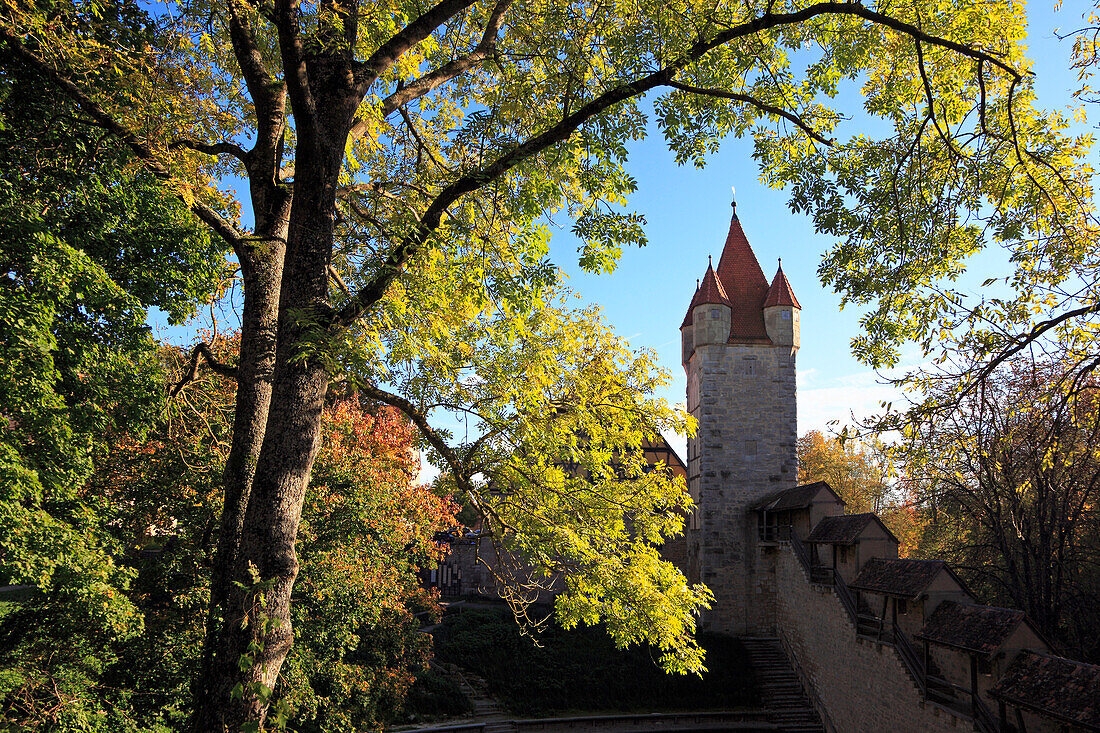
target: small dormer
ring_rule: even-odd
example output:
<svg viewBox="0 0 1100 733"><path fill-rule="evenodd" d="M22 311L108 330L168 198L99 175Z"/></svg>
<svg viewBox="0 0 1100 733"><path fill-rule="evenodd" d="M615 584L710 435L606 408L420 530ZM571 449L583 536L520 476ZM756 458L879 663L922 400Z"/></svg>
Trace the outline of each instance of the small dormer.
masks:
<svg viewBox="0 0 1100 733"><path fill-rule="evenodd" d="M780 265L767 293L763 309L765 325L769 339L777 346L788 346L798 349L800 342L800 306L782 269L780 259Z"/></svg>

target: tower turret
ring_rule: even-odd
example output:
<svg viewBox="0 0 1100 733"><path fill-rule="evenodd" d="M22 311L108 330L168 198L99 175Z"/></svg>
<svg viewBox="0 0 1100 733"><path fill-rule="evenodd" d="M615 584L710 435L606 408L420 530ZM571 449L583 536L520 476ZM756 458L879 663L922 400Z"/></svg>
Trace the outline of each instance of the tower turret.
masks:
<svg viewBox="0 0 1100 733"><path fill-rule="evenodd" d="M787 346L797 350L800 343L800 306L783 271L780 258L778 269L769 289L764 302L763 311L766 329L769 339L777 346Z"/></svg>
<svg viewBox="0 0 1100 733"><path fill-rule="evenodd" d="M698 297L692 308L693 342L696 347L705 345L725 343L730 333L732 309L728 298L722 285L718 280L712 265L708 261L708 266L698 290Z"/></svg>

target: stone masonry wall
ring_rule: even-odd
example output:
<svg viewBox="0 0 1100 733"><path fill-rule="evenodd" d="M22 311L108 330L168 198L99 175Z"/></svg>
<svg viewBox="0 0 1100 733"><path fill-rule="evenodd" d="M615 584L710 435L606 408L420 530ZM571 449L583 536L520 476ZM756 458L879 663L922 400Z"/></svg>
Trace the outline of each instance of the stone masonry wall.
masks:
<svg viewBox="0 0 1100 733"><path fill-rule="evenodd" d="M797 480L795 368L795 349L764 344L701 344L697 330L694 353L688 365L688 408L698 421L697 436L689 441L689 475L693 495L699 497L699 529L689 537L690 552L700 580L715 593L714 607L703 619L705 629L731 634L770 633L775 621L764 600L770 580L759 577L764 568L758 567L757 533L749 506L765 495L795 486Z"/></svg>
<svg viewBox="0 0 1100 733"><path fill-rule="evenodd" d="M884 730L896 733L942 733L974 730L972 722L934 704L922 700L920 693L892 646L857 637L846 612L832 587L812 584L789 546L780 546L775 554L775 577L777 630L796 657L795 663L800 666L827 710L835 730L844 733L879 733Z"/></svg>

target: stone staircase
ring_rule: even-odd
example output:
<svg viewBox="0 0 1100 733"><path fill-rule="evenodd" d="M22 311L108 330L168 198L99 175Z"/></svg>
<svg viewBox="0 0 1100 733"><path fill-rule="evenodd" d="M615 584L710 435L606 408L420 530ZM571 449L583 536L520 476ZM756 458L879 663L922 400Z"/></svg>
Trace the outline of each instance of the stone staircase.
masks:
<svg viewBox="0 0 1100 733"><path fill-rule="evenodd" d="M453 678L473 705L475 722L483 724L482 733L514 733L517 729L500 704L489 694L487 683L479 677L467 671L462 671L454 664L441 664L433 662L431 664L442 670Z"/></svg>
<svg viewBox="0 0 1100 733"><path fill-rule="evenodd" d="M778 638L741 638L748 653L751 666L755 674L764 705L768 711L770 720L788 733L825 733L825 729L818 714L803 689L799 678L781 647Z"/></svg>

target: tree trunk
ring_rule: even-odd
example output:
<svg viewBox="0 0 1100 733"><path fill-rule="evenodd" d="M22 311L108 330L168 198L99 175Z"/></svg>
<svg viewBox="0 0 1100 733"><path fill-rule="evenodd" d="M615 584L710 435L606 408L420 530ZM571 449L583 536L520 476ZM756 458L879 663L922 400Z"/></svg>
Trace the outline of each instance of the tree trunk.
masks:
<svg viewBox="0 0 1100 733"><path fill-rule="evenodd" d="M304 349L314 346L322 349L330 336L333 312L328 302L327 266L331 260L336 192L347 134L359 100L334 75L326 78L331 94L318 94L318 109L326 111L311 134L300 134L295 162L296 174L280 291L277 348L266 425L239 533L239 542L225 588L227 594L204 698L197 701L194 730L236 731L246 722L264 722L269 696L294 638L290 614L290 595L298 572L295 544L305 493L320 440L323 404L330 377L322 360ZM228 508L223 531L233 534Z"/></svg>
<svg viewBox="0 0 1100 733"><path fill-rule="evenodd" d="M287 197L282 213L266 231L270 233L262 242L251 246L241 259L244 294L232 440L223 476L223 503L218 536L211 569L211 585L203 652L193 692L196 713L190 724L193 732L215 730L207 719L200 718L198 711L209 710L217 630L225 617L230 575L238 550L245 515L251 492L254 470L258 462L268 419L276 354L278 309L289 204Z"/></svg>

